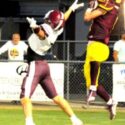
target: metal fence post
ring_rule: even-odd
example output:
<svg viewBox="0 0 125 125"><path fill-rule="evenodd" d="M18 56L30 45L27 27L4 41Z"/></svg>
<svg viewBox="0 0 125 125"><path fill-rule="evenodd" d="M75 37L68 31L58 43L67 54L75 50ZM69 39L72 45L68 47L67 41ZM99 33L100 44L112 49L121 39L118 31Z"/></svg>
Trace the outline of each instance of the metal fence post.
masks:
<svg viewBox="0 0 125 125"><path fill-rule="evenodd" d="M69 101L70 95L70 94L69 90L70 92L69 87L69 76L70 78L69 72L70 74L69 70L70 64L69 65L70 61L69 63L70 57L70 43L71 42L67 41L67 88L66 86L67 90L67 93L66 97Z"/></svg>

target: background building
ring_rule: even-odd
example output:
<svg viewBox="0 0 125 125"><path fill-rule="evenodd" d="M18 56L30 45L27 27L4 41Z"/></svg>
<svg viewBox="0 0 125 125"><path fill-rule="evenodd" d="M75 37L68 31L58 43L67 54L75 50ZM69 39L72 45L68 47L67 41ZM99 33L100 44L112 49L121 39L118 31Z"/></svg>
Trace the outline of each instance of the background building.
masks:
<svg viewBox="0 0 125 125"><path fill-rule="evenodd" d="M1 40L5 40L10 39L11 36L13 32L18 32L21 34L21 38L26 41L28 37L31 33L31 28L30 30L29 25L26 21L26 18L27 16L36 18L39 24L43 19L44 15L48 10L55 9L59 9L63 11L64 11L70 6L73 1L73 0L27 0L5 0L1 2L0 3L0 38ZM75 13L72 14L70 18L66 24L65 28L65 32L59 37L59 40L76 40L77 43L78 40L82 41L86 41L86 38L88 31L90 23L85 23L83 20L83 14L87 6L86 2L88 2L86 0L79 0L79 2L83 2L84 1L85 5L85 7L84 8L79 10ZM116 27L112 34L111 39L111 40L115 40L115 41L120 38L120 34L124 31L124 22L123 5L121 8L120 17ZM83 46L79 43L79 44L74 42L74 43L71 44L71 59L72 57L72 56L80 58L83 58L85 50L85 47ZM63 48L61 42L58 46L57 44L57 49L54 49L56 54L58 55L59 59L64 58L62 59L66 58L64 54L65 53L65 49ZM57 51L58 49L62 51L63 55L62 53L60 57L60 52Z"/></svg>
<svg viewBox="0 0 125 125"><path fill-rule="evenodd" d="M28 35L29 37L30 30L28 27L28 23L26 22L25 17L29 16L31 17L35 17L40 23L42 19L42 18L47 11L49 10L58 8L64 11L67 9L72 2L74 0L53 0L53 3L52 0L5 0L1 2L0 3L0 38L3 39L9 39L12 33L13 32L18 31L21 33L22 39L27 39ZM73 14L68 22L68 26L67 24L66 27L64 34L58 39L69 40L81 40L86 39L87 32L86 31L88 30L89 24L83 22L83 17L82 19L83 13L84 11L87 6L88 5L85 5L84 9L82 9ZM123 14L123 9L122 7L120 14L120 19L117 27L115 31L112 35L113 37L111 38L117 38L121 33L124 29ZM79 0L80 2L84 1L85 3L86 4L86 0Z"/></svg>

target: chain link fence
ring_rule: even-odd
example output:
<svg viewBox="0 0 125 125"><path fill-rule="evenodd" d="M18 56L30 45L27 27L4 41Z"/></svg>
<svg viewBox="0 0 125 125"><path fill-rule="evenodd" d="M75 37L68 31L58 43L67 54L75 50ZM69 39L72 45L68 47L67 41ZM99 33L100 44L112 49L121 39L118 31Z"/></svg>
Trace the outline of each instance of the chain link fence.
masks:
<svg viewBox="0 0 125 125"><path fill-rule="evenodd" d="M57 56L57 60L53 62L63 62L65 65L65 75L64 90L65 98L72 101L78 101L82 102L86 100L87 91L86 88L86 84L85 79L83 73L83 67L86 54L86 48L87 42L85 41L59 41L53 46L52 51L54 55L55 53ZM112 55L114 42L112 41L109 46L110 50L110 54L108 59L107 62L102 63L101 66L101 70L100 74L99 83L103 85L109 94L112 95L112 88L113 84L112 79L112 64L114 63ZM101 98L97 97L96 100L96 102L103 103L103 101ZM55 52L56 49L56 53Z"/></svg>
<svg viewBox="0 0 125 125"><path fill-rule="evenodd" d="M72 101L85 101L86 99L86 95L87 93L85 79L83 73L83 68L86 52L86 48L87 42L85 41L57 41L53 46L49 54L54 55L55 59L53 60L49 60L50 63L64 63L65 70L64 92L65 98ZM112 67L113 61L112 54L112 50L114 42L111 42L110 47L111 54L110 55L108 61L102 64L101 67L100 77L99 80L100 84L103 84L105 88L108 92L110 94L112 94ZM7 53L5 53L1 55L0 56L1 61L4 60L8 61L7 60ZM2 46L5 42L6 40L0 42L0 46ZM99 98L97 97L97 102L104 102Z"/></svg>

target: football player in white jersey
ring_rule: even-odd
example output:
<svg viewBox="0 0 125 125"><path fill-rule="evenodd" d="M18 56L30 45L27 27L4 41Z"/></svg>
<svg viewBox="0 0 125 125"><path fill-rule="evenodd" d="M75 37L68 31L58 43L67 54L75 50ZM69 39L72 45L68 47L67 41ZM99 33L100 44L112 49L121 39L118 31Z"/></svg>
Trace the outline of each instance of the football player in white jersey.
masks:
<svg viewBox="0 0 125 125"><path fill-rule="evenodd" d="M67 21L67 20L72 12L73 12L77 9L84 6L84 3L78 4L78 0L74 0L76 1L70 6L68 10L64 13L58 10L52 10L47 13L44 18L45 20L45 22L43 24L39 25L36 24L36 20L33 18L27 18L28 22L29 22L30 26L34 33L30 36L28 40L29 44L28 52L28 57L29 69L27 74L23 81L20 97L21 99L21 104L22 104L26 120L25 124L28 125L35 125L35 124L32 117L32 108L31 97L38 84L40 84L43 89L48 97L53 100L56 104L60 106L60 107L69 117L72 123L72 125L83 125L82 121L76 116L68 103L65 99L58 95L53 84L53 82L50 75L50 72L48 64L46 60L46 56L45 55L47 52L55 42L57 38L63 31L65 21Z"/></svg>

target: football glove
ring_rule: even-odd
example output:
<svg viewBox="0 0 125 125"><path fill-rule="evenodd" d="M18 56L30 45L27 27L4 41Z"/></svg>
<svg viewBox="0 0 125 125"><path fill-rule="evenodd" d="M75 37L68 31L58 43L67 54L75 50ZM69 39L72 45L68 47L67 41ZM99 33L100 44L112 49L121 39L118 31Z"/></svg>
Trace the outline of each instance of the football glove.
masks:
<svg viewBox="0 0 125 125"><path fill-rule="evenodd" d="M34 18L26 17L26 19L30 25L30 28L34 28L32 29L39 27L36 23L36 20Z"/></svg>
<svg viewBox="0 0 125 125"><path fill-rule="evenodd" d="M70 6L70 8L74 13L76 9L77 10L79 8L83 7L84 5L84 3L82 3L78 4L78 0L73 1L75 2Z"/></svg>

